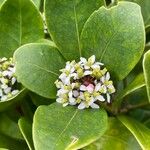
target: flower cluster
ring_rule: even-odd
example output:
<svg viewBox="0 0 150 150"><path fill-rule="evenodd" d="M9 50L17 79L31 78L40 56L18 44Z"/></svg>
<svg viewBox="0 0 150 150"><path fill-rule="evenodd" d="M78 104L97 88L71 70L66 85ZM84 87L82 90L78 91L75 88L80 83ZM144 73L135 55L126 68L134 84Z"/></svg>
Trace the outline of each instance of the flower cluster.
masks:
<svg viewBox="0 0 150 150"><path fill-rule="evenodd" d="M110 95L115 92L115 87L114 89L113 83L110 79L110 75L106 68L105 68L103 63L97 62L95 61L95 57L93 54L88 60L82 57L81 57L79 62L77 64L75 61L69 62L66 63L66 67L64 69L60 70L62 73L59 77L59 78L55 83L57 88L58 88L56 101L63 104L63 106L72 105L78 105L78 109L82 109L91 107L94 108L99 108L99 106L97 103L98 101L110 103L111 99Z"/></svg>
<svg viewBox="0 0 150 150"><path fill-rule="evenodd" d="M8 59L4 57L5 58L1 58L0 61L0 101L4 101L8 99L9 98L10 98L15 95L20 91L16 89L16 85L17 81L15 75L14 76L15 71L14 62L13 64L12 58Z"/></svg>

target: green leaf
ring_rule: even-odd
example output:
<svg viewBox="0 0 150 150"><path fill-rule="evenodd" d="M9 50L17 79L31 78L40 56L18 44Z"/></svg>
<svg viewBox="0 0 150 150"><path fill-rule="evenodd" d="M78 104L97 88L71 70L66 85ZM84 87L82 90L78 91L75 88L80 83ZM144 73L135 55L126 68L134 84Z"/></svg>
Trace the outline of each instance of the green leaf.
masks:
<svg viewBox="0 0 150 150"><path fill-rule="evenodd" d="M50 33L53 40L56 44L65 58L70 60L77 59L81 56L80 38L80 34L82 30L84 24L93 11L97 10L100 6L105 5L104 0L62 0L46 0L45 5L45 12L47 25Z"/></svg>
<svg viewBox="0 0 150 150"><path fill-rule="evenodd" d="M29 93L29 94L34 105L37 107L41 105L49 105L57 100L55 99L53 99L45 98L36 94L32 92Z"/></svg>
<svg viewBox="0 0 150 150"><path fill-rule="evenodd" d="M27 150L27 146L25 142L26 141L20 140L18 140L5 135L5 134L0 133L0 147L3 148L11 150L20 150L21 147L21 150Z"/></svg>
<svg viewBox="0 0 150 150"><path fill-rule="evenodd" d="M114 78L121 79L125 78L131 70L132 70L139 60L142 54L144 49L145 39L145 31L142 16L140 11L140 7L137 4L129 2L119 2L118 5L108 9L102 6L98 11L96 11L92 14L86 22L81 34L81 49L84 57L88 57L95 54L98 61L103 62L111 73L112 73Z"/></svg>
<svg viewBox="0 0 150 150"><path fill-rule="evenodd" d="M40 14L34 4L29 0L12 0L7 0L2 6L0 10L0 56L3 57L12 57L14 50L26 43L38 41L36 40L43 38L44 36L43 22Z"/></svg>
<svg viewBox="0 0 150 150"><path fill-rule="evenodd" d="M33 142L32 137L32 123L30 122L25 118L20 118L18 124L21 132L24 138L25 139L30 150L34 150Z"/></svg>
<svg viewBox="0 0 150 150"><path fill-rule="evenodd" d="M0 0L0 7L1 7L5 0Z"/></svg>
<svg viewBox="0 0 150 150"><path fill-rule="evenodd" d="M5 135L15 139L22 140L23 140L23 138L18 127L18 124L10 118L4 113L1 113L0 116L0 133L6 134Z"/></svg>
<svg viewBox="0 0 150 150"><path fill-rule="evenodd" d="M41 39L35 42L36 43L43 43L48 44L53 47L56 47L57 48L56 44L52 41L47 39Z"/></svg>
<svg viewBox="0 0 150 150"><path fill-rule="evenodd" d="M37 7L39 9L40 9L41 1L42 0L32 0Z"/></svg>
<svg viewBox="0 0 150 150"><path fill-rule="evenodd" d="M49 98L55 98L56 96L56 88L54 84L54 83L57 79L59 75L59 70L63 68L64 68L65 64L64 60L57 49L54 47L52 47L48 44L42 44L36 43L38 44L28 44L21 47L15 52L14 57L16 65L16 73L18 81L19 81L28 89L44 97Z"/></svg>
<svg viewBox="0 0 150 150"><path fill-rule="evenodd" d="M143 87L144 85L145 87L145 81L143 73L142 73L138 75L137 75L133 81L123 90L116 96L115 101L113 104L116 105L120 105L124 97L137 90L138 89Z"/></svg>
<svg viewBox="0 0 150 150"><path fill-rule="evenodd" d="M5 114L7 113L0 113L0 148L6 148L12 150L19 150L21 146L21 149L27 149L27 146L19 130L17 123L15 122L10 118Z"/></svg>
<svg viewBox="0 0 150 150"><path fill-rule="evenodd" d="M127 129L118 119L114 118L109 118L109 121L108 128L104 135L100 137L97 141L82 149L85 150L117 150L141 150L141 149L138 143L134 137Z"/></svg>
<svg viewBox="0 0 150 150"><path fill-rule="evenodd" d="M145 126L139 122L131 118L124 116L120 116L118 117L121 122L126 126L135 137L139 143L142 149L145 150L150 150L150 129L149 129Z"/></svg>
<svg viewBox="0 0 150 150"><path fill-rule="evenodd" d="M62 107L60 104L54 103L54 104L47 106L40 106L37 110L34 117L33 126L33 137L34 145L36 150L40 150L42 149L47 150L54 149L52 150L75 149L79 149L91 143L96 140L101 136L103 135L107 128L107 115L105 110L101 109L95 110L96 109L79 110L75 107L70 106L66 107Z"/></svg>
<svg viewBox="0 0 150 150"><path fill-rule="evenodd" d="M143 68L145 80L147 91L148 97L150 102L150 50L146 52L144 56L143 63Z"/></svg>
<svg viewBox="0 0 150 150"><path fill-rule="evenodd" d="M19 93L10 98L5 101L0 101L0 112L3 111L9 107L10 107L17 102L21 100L22 100L22 99L26 93L28 91L24 88L20 90Z"/></svg>
<svg viewBox="0 0 150 150"><path fill-rule="evenodd" d="M141 6L141 9L145 24L146 28L150 25L150 8L149 10L150 6L150 1L148 0L127 0L133 2L134 2Z"/></svg>

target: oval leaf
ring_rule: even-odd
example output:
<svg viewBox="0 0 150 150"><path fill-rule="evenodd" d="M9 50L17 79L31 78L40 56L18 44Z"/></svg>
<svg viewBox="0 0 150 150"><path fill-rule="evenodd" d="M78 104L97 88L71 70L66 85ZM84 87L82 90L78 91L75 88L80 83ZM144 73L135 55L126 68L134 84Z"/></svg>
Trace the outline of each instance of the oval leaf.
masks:
<svg viewBox="0 0 150 150"><path fill-rule="evenodd" d="M16 65L16 73L18 81L19 81L28 89L44 97L51 98L55 98L56 94L56 88L54 84L59 75L59 70L63 68L64 68L65 64L64 60L58 51L55 47L52 47L48 44L42 44L36 43L38 44L28 44L19 48L15 53L14 56L15 61Z"/></svg>
<svg viewBox="0 0 150 150"><path fill-rule="evenodd" d="M124 116L120 116L118 117L121 122L126 126L135 137L139 143L143 150L150 150L150 129L149 129L145 126L139 122L138 122L135 120L131 118Z"/></svg>
<svg viewBox="0 0 150 150"><path fill-rule="evenodd" d="M150 6L150 1L148 0L126 0L129 1L134 2L141 6L141 9L145 24L146 28L150 25L150 8L149 10Z"/></svg>
<svg viewBox="0 0 150 150"><path fill-rule="evenodd" d="M34 145L36 150L42 150L40 149L48 150L53 149L53 150L74 149L78 149L87 145L99 138L102 134L103 135L107 128L107 116L106 112L102 109L96 110L92 109L82 110L78 110L77 108L69 106L65 108L58 104L54 103L54 104L47 106L40 106L37 110L34 117L33 126L33 137Z"/></svg>
<svg viewBox="0 0 150 150"><path fill-rule="evenodd" d="M10 117L5 114L7 113L0 113L0 133L6 134L5 135L18 140L23 140L23 138L18 127L18 124L14 121Z"/></svg>
<svg viewBox="0 0 150 150"><path fill-rule="evenodd" d="M143 61L143 68L145 80L147 91L149 100L150 102L150 49L149 51L145 53Z"/></svg>
<svg viewBox="0 0 150 150"><path fill-rule="evenodd" d="M141 150L140 146L132 134L128 130L118 119L114 118L109 118L109 121L108 128L104 135L100 137L97 141L82 149L87 150Z"/></svg>
<svg viewBox="0 0 150 150"><path fill-rule="evenodd" d="M144 25L141 13L140 8L137 4L129 2L119 2L118 5L113 7L109 9L102 7L97 11L93 13L85 24L81 36L81 47L84 57L88 57L95 54L97 58L100 62L103 62L116 79L120 79L120 80L127 76L128 74L133 68L139 60L142 54L144 49L145 37L145 32Z"/></svg>
<svg viewBox="0 0 150 150"><path fill-rule="evenodd" d="M32 123L28 121L28 119L22 117L21 119L20 117L18 124L21 132L24 138L25 139L28 146L30 150L34 150L33 142L32 137Z"/></svg>
<svg viewBox="0 0 150 150"><path fill-rule="evenodd" d="M65 57L66 58L70 60L77 59L81 56L80 39L80 34L83 26L85 22L92 13L93 11L97 9L101 6L104 5L104 0L85 0L87 1L79 0L46 0L45 5L45 12L47 25L50 32L52 38Z"/></svg>
<svg viewBox="0 0 150 150"><path fill-rule="evenodd" d="M0 133L0 148L1 146L0 150L2 148L6 148L8 150L20 150L21 147L21 150L27 150L28 147L27 146L25 142L26 141L20 140L18 140L5 135L5 134Z"/></svg>
<svg viewBox="0 0 150 150"><path fill-rule="evenodd" d="M20 90L19 93L18 93L12 97L4 101L0 101L0 112L3 111L9 107L10 107L17 102L21 100L22 100L22 99L26 93L28 91L24 88Z"/></svg>
<svg viewBox="0 0 150 150"><path fill-rule="evenodd" d="M138 75L137 75L133 81L123 90L117 95L113 104L114 105L118 106L116 107L120 106L122 101L124 97L139 89L140 88L144 87L145 85L145 81L143 73L142 73Z"/></svg>
<svg viewBox="0 0 150 150"><path fill-rule="evenodd" d="M36 7L30 0L12 0L7 0L2 6L1 10L0 11L0 54L1 57L12 57L14 50L26 43L33 42L34 42L44 37L44 33L43 24L41 16Z"/></svg>
<svg viewBox="0 0 150 150"><path fill-rule="evenodd" d="M42 0L32 0L38 9L40 9L41 1Z"/></svg>

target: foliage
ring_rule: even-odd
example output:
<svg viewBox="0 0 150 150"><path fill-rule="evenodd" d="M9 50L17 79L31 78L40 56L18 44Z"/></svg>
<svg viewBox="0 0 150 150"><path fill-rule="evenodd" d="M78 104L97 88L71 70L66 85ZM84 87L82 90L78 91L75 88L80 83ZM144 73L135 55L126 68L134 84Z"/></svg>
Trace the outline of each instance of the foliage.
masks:
<svg viewBox="0 0 150 150"><path fill-rule="evenodd" d="M150 150L150 90L150 8L150 4L149 0L120 0L111 2L103 0L19 0L0 0L0 57L13 57L15 64L15 76L21 87L18 94L4 101L0 100L0 149L7 149L14 150L18 149L43 150L64 150L62 149L71 150L79 149L88 150L114 149L121 150ZM100 109L87 108L83 110L79 110L76 106L69 106L63 107L56 102L58 94L55 82L60 76L60 69L64 68L67 61L79 61L82 56L87 59L93 55L96 57L96 62L104 63L111 75L116 91L111 98L111 103L103 102L99 102ZM2 88L1 84L0 80L0 88Z"/></svg>

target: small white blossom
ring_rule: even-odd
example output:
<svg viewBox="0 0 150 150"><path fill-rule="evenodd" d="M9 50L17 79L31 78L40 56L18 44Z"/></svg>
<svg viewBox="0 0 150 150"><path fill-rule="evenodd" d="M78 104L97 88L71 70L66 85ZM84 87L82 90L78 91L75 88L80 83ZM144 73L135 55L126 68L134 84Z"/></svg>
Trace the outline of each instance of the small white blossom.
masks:
<svg viewBox="0 0 150 150"><path fill-rule="evenodd" d="M17 81L15 75L15 69L14 64L12 60L12 58L8 59L4 57L5 58L1 58L0 61L0 101L5 101L9 98L17 94L19 91L16 86L18 85L16 85Z"/></svg>
<svg viewBox="0 0 150 150"><path fill-rule="evenodd" d="M79 62L78 63L74 61L70 62L68 61L66 64L65 68L60 70L62 72L58 79L55 83L57 88L58 88L57 95L58 98L56 100L57 102L62 104L63 106L64 107L68 105L77 105L79 109L83 109L91 107L92 108L97 109L99 108L98 101L110 103L111 101L111 94L115 92L115 87L114 89L113 83L110 79L110 74L104 66L104 64L100 62L96 62L95 59L96 59L94 55L93 54L88 60L82 57L81 57Z"/></svg>

